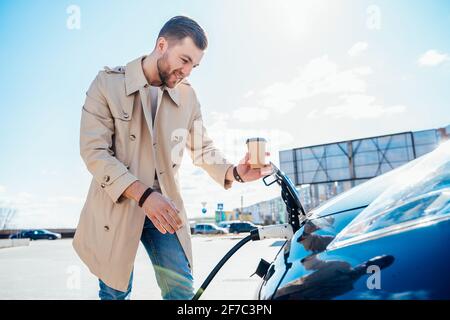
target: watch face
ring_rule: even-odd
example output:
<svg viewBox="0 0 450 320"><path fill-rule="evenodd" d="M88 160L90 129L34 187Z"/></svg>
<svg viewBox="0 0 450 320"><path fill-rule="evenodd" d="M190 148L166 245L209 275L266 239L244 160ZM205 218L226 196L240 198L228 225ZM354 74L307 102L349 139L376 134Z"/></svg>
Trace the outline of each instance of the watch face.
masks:
<svg viewBox="0 0 450 320"><path fill-rule="evenodd" d="M235 179L239 182L244 182L243 180L240 176L237 171L237 167L234 167L233 170L233 174Z"/></svg>

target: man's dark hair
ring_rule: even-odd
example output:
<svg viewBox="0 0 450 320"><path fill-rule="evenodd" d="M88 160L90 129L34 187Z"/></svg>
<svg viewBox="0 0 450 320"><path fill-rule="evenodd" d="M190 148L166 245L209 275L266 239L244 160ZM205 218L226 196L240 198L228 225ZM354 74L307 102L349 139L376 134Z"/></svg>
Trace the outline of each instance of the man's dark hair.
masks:
<svg viewBox="0 0 450 320"><path fill-rule="evenodd" d="M185 16L175 16L165 23L159 33L158 38L163 37L169 40L181 40L186 37L190 37L194 42L199 49L204 50L207 48L208 42L207 37L204 30L193 20Z"/></svg>

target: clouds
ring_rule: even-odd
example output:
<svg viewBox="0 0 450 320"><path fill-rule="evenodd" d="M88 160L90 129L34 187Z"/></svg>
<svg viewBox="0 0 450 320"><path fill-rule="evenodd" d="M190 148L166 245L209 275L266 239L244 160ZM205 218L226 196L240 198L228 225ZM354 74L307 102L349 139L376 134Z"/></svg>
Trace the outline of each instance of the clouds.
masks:
<svg viewBox="0 0 450 320"><path fill-rule="evenodd" d="M244 96L244 98L248 98L254 95L254 91L253 90L249 90Z"/></svg>
<svg viewBox="0 0 450 320"><path fill-rule="evenodd" d="M402 105L385 106L375 103L375 97L362 94L357 94L353 95L341 96L342 103L336 106L328 107L323 111L322 115L330 115L337 118L348 117L355 120L368 119L372 119L402 113L406 111L406 107Z"/></svg>
<svg viewBox="0 0 450 320"><path fill-rule="evenodd" d="M264 34L269 38L280 38L289 39L290 42L297 41L308 35L313 26L317 29L323 26L318 26L315 21L329 18L339 12L339 4L334 2L323 0L311 2L309 1L287 0L281 1L275 4L272 0L254 0L246 2L246 5L240 5L240 11L242 6L246 7L250 5L250 11L247 18L258 31Z"/></svg>
<svg viewBox="0 0 450 320"><path fill-rule="evenodd" d="M268 119L269 115L269 113L268 109L253 107L243 107L236 109L233 113L233 117L241 121L242 122L249 122L262 121Z"/></svg>
<svg viewBox="0 0 450 320"><path fill-rule="evenodd" d="M436 50L428 50L428 51L421 55L418 60L418 64L421 66L426 67L434 67L442 64L445 62L450 61L450 57L447 53L442 53Z"/></svg>
<svg viewBox="0 0 450 320"><path fill-rule="evenodd" d="M297 75L292 79L287 81L274 83L253 94L256 98L258 107L248 108L241 108L235 111L235 117L241 115L243 119L250 119L254 121L267 119L272 114L294 114L296 108L301 108L311 105L311 99L316 99L312 110L310 110L307 117L311 120L319 117L344 118L355 120L374 119L401 114L408 109L403 105L391 105L385 106L378 102L375 96L368 93L368 81L373 72L371 66L363 65L344 68L334 61L327 54L313 59L304 65L299 67ZM349 56L358 56L368 48L367 42L357 42L349 51Z"/></svg>
<svg viewBox="0 0 450 320"><path fill-rule="evenodd" d="M407 110L406 106L399 104L383 104L384 96L378 99L376 95L369 92L369 81L374 72L371 66L362 64L345 65L334 60L328 55L321 55L297 66L297 71L292 78L283 79L268 85L246 91L242 97L242 105L235 109L229 114L216 112L207 115L206 127L216 146L226 154L231 161L238 161L245 151L245 138L252 136L265 136L269 140L273 157L272 161L276 164L278 155L276 151L288 148L298 143L295 136L296 128L290 130L281 126L273 127L278 115L280 119L304 117L307 113L308 122L322 123L327 120L344 119L351 121L366 121L381 120L385 117L397 116ZM180 168L182 190L188 211L190 216L200 215L201 201L207 201L208 212L213 211L216 202L225 202L227 209L239 206L240 194L246 194L247 204L268 199L268 193L276 197L279 191L269 191L259 182L253 184L249 190L238 184L228 191L224 191L211 180L203 171L193 179L193 170L190 164ZM361 56L367 49L367 42L358 42L348 51L351 57ZM246 126L251 123L263 122L271 120L270 126L265 123L260 128L270 128L270 130L254 130L237 128L232 126ZM320 122L313 119L321 117Z"/></svg>
<svg viewBox="0 0 450 320"><path fill-rule="evenodd" d="M230 116L224 113L218 113L216 112L211 114L211 116L207 116L206 126L208 134L212 139L214 143L227 157L231 161L237 162L245 155L246 149L245 142L247 138L260 136L265 137L268 141L267 149L276 151L277 150L288 147L294 140L293 136L282 127L273 127L275 126L262 127L255 129L248 128L247 126L241 127L236 127L239 123L232 122ZM254 108L255 109L249 108L250 117L254 113L269 112L269 110ZM236 113L243 109L243 108L236 110Z"/></svg>
<svg viewBox="0 0 450 320"><path fill-rule="evenodd" d="M4 192L0 194L0 207L15 209L16 213L10 223L9 227L31 228L38 227L75 227L85 198L72 196L43 196L26 192L10 193Z"/></svg>
<svg viewBox="0 0 450 320"><path fill-rule="evenodd" d="M356 57L360 55L365 51L366 51L368 47L368 43L366 42L357 42L349 49L348 54L348 55L352 57Z"/></svg>
<svg viewBox="0 0 450 320"><path fill-rule="evenodd" d="M377 103L374 96L367 94L368 78L373 72L372 68L368 66L360 66L345 68L341 67L326 55L313 59L304 66L299 68L299 72L292 80L284 82L277 82L263 89L254 95L259 97L259 108L242 108L237 110L247 117L253 116L252 120L265 119L273 112L281 114L291 113L293 108L299 108L311 98L317 98L319 102L317 107L309 113L308 118L313 119L319 116L324 117L344 117L352 119L372 119L401 113L405 111L406 107L402 105L386 106ZM353 56L359 54L367 48L367 43L360 42L354 45L350 51Z"/></svg>
<svg viewBox="0 0 450 320"><path fill-rule="evenodd" d="M326 55L314 59L307 63L304 67L300 67L297 76L291 80L286 82L277 82L267 87L261 91L259 104L263 107L279 113L284 114L288 112L293 108L299 105L302 101L315 96L350 93L358 93L366 91L367 84L364 78L372 73L372 69L366 66L351 68L342 70L339 66Z"/></svg>

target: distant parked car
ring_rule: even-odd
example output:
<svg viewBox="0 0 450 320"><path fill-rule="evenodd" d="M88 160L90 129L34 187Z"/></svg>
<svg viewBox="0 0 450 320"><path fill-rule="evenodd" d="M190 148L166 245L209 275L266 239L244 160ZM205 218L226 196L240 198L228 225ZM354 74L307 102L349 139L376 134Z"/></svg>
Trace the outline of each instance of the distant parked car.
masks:
<svg viewBox="0 0 450 320"><path fill-rule="evenodd" d="M60 239L61 238L61 234L52 232L44 229L37 229L35 230L24 230L9 236L10 239L27 238L31 240L47 239L50 240Z"/></svg>
<svg viewBox="0 0 450 320"><path fill-rule="evenodd" d="M197 223L194 229L194 234L227 234L228 232L226 229L219 227L214 224L210 223Z"/></svg>
<svg viewBox="0 0 450 320"><path fill-rule="evenodd" d="M242 222L239 220L231 220L227 221L223 221L218 223L218 226L222 228L229 229L230 225L237 222Z"/></svg>
<svg viewBox="0 0 450 320"><path fill-rule="evenodd" d="M237 222L231 223L229 229L229 233L235 233L235 234L243 232L249 232L254 229L258 227L257 226L250 222L246 222L242 221L241 222Z"/></svg>
<svg viewBox="0 0 450 320"><path fill-rule="evenodd" d="M27 238L29 237L28 234L30 231L31 230L23 230L16 233L12 234L9 235L9 239L14 239Z"/></svg>

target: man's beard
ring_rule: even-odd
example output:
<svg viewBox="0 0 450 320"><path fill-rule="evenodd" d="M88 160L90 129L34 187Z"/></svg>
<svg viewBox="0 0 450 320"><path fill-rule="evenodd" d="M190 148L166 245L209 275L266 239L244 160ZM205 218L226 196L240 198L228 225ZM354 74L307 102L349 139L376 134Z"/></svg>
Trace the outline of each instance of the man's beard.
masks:
<svg viewBox="0 0 450 320"><path fill-rule="evenodd" d="M165 56L162 57L157 59L157 68L159 77L162 83L162 86L167 86L167 80L169 79L170 75L170 73L163 69L163 62L165 62Z"/></svg>

